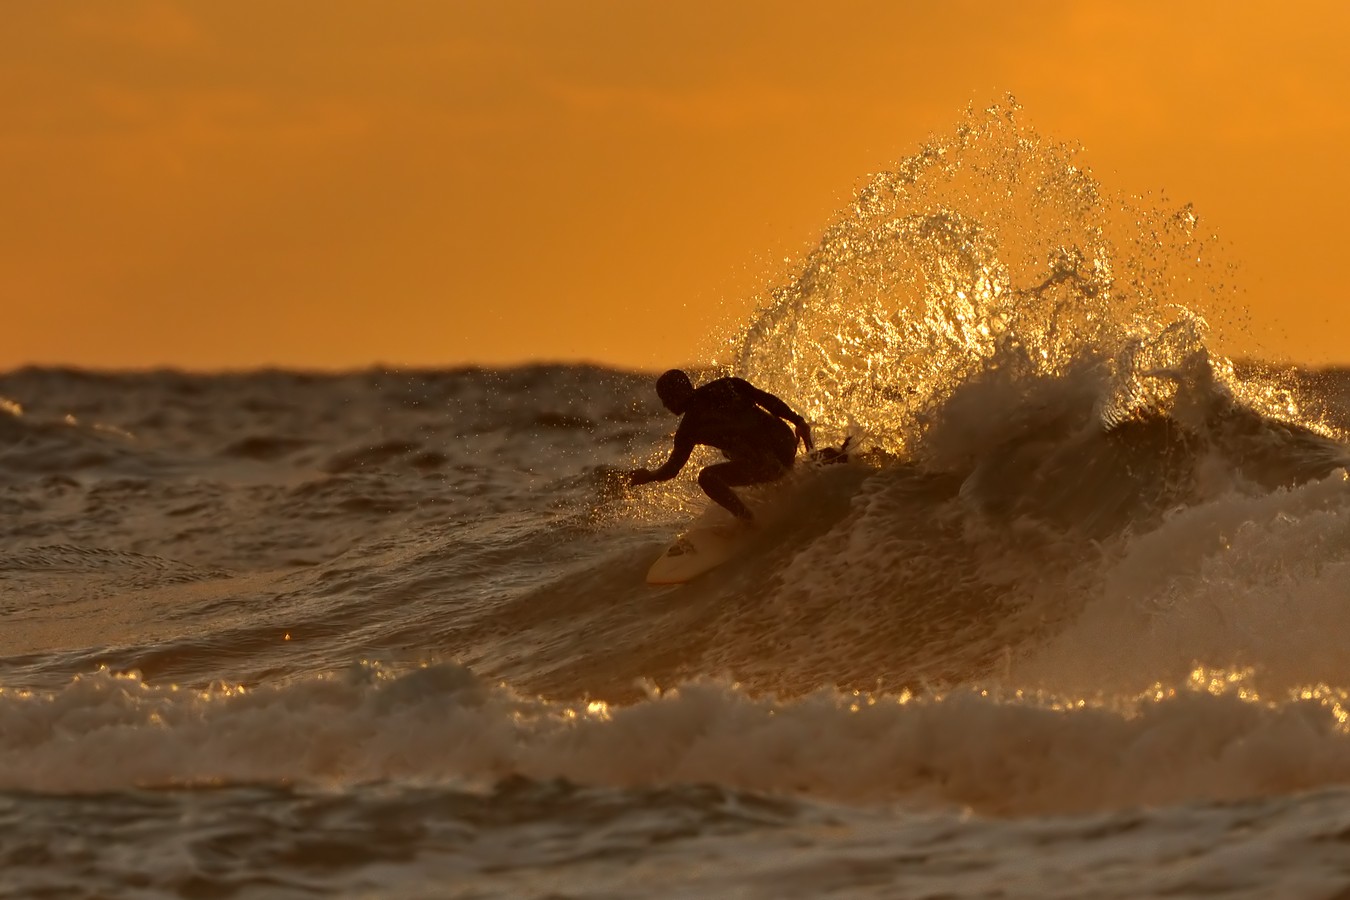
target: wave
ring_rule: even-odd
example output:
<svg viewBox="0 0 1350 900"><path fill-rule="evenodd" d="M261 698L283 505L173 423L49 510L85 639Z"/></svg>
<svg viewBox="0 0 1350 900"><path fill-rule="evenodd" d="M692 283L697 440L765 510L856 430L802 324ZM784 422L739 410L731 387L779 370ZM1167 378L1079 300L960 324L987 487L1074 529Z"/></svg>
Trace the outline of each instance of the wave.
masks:
<svg viewBox="0 0 1350 900"><path fill-rule="evenodd" d="M887 451L922 455L926 422L964 383L993 371L1009 371L1025 382L1098 368L1110 383L1101 412L1107 422L1148 406L1173 405L1177 375L1195 368L1214 325L1234 317L1231 289L1222 283L1222 261L1215 238L1204 236L1193 208L1168 209L1108 193L1076 159L1076 148L1046 140L1022 122L1013 102L968 114L952 136L934 139L918 153L872 179L831 224L797 276L760 299L756 313L728 343L729 365L741 374L800 402L815 421L860 429Z"/></svg>
<svg viewBox="0 0 1350 900"><path fill-rule="evenodd" d="M1278 704L1247 694L1239 677L1198 670L1186 686L1105 704L1037 695L965 690L925 698L823 690L790 702L753 694L721 682L689 683L619 708L594 701L563 705L526 697L486 682L460 666L438 664L395 675L367 665L282 687L250 689L224 684L189 692L101 671L53 693L0 692L0 790L91 792L146 787L265 783L337 787L374 782L435 783L470 789L513 777L642 790L681 784L706 784L764 795L794 795L847 803L963 807L989 814L1073 812L1138 805L1223 800L1308 789L1350 780L1344 693L1313 689Z"/></svg>
<svg viewBox="0 0 1350 900"><path fill-rule="evenodd" d="M266 512L257 534L234 522L230 564L52 542L34 543L14 558L27 567L11 573L32 599L52 590L78 599L70 609L103 610L119 596L125 612L182 606L170 628L106 632L77 647L64 640L44 655L11 659L6 669L25 683L53 686L97 664L199 686L224 671L249 684L337 667L354 657L403 660L454 656L525 691L564 700L587 695L612 703L642 700L641 678L665 686L705 676L734 678L751 691L797 697L824 688L922 692L993 683L1078 694L1137 692L1155 681L1176 686L1194 665L1262 668L1262 678L1283 688L1302 683L1350 684L1335 654L1334 579L1348 554L1336 535L1345 498L1343 445L1310 428L1262 416L1215 382L1194 381L1187 415L1150 409L1108 424L1100 416L1104 378L1093 368L1027 380L998 369L959 386L927 421L921 459L874 449L762 497L782 510L753 553L688 586L653 591L641 575L671 535L706 507L690 479L639 494L619 487L615 469L601 464L533 483L549 506L522 512L522 485L500 467L440 466L435 477L315 472L289 484L248 488ZM166 530L208 523L215 507L197 486L190 507L175 499L163 518ZM175 488L151 483L115 494L120 504L173 500ZM1304 591L1315 633L1285 624ZM1200 611L1217 602L1235 626L1216 632ZM1260 623L1281 638L1264 643L1244 634Z"/></svg>
<svg viewBox="0 0 1350 900"><path fill-rule="evenodd" d="M1172 683L1198 661L1249 671L1251 682L1271 691L1318 683L1347 685L1350 674L1342 652L1347 635L1342 609L1344 576L1350 561L1350 485L1344 468L1322 479L1268 493L1223 493L1207 501L1170 511L1156 529L1133 537L1100 565L1097 589L1084 597L1080 613L1062 632L1046 635L1044 643L1028 648L1010 674L1021 683L1092 692L1130 691L1156 678Z"/></svg>
<svg viewBox="0 0 1350 900"><path fill-rule="evenodd" d="M1335 384L1229 360L1213 349L1234 336L1213 327L1239 321L1217 237L1203 233L1195 211L1109 195L1075 159L1075 150L1035 135L1010 104L970 113L956 132L873 179L828 229L795 278L770 292L728 347L727 368L792 400L828 435L853 435L872 448L871 471L813 516L821 528L789 537L745 583L727 579L686 592L712 611L698 625L717 636L697 648L699 671L725 671L761 689L794 692L835 684L855 688L972 683L1019 672L1033 684L1058 685L1077 664L1083 677L1062 682L1085 691L1107 673L1069 650L1098 617L1089 647L1108 643L1113 623L1156 605L1188 609L1240 595L1268 611L1267 628L1288 617L1320 620L1326 571L1338 571L1348 558L1339 541L1324 539L1350 512L1341 508L1347 466L1344 392ZM1193 664L1264 667L1280 685L1302 677L1350 685L1350 673L1319 651L1299 667L1266 658L1260 640L1206 639L1200 626L1153 657L1144 648L1171 619L1146 616L1152 627L1134 626L1115 669L1130 676L1096 683L1103 690L1182 678ZM1303 570L1280 586L1258 574L1276 563L1260 547L1288 524L1318 536ZM1252 573L1223 567L1239 529L1253 534ZM1177 554L1144 593L1136 572L1162 546ZM663 517L691 506L678 487L634 517ZM1060 661L1051 666L1047 644L1060 648ZM1296 658L1295 641L1277 655Z"/></svg>

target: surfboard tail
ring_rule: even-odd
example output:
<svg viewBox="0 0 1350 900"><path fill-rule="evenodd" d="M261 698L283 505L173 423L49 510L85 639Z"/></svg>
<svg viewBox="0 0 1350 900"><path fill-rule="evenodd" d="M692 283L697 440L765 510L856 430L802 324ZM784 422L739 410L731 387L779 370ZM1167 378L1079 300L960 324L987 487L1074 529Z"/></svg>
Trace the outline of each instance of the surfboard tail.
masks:
<svg viewBox="0 0 1350 900"><path fill-rule="evenodd" d="M839 447L829 447L817 449L808 454L808 459L816 464L826 465L847 462L854 439L853 436L848 436Z"/></svg>

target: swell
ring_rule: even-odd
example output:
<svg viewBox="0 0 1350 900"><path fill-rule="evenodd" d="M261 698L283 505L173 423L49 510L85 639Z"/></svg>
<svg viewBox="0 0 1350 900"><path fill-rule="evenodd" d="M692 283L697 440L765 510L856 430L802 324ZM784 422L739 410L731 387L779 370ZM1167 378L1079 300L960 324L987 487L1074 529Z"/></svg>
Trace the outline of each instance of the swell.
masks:
<svg viewBox="0 0 1350 900"><path fill-rule="evenodd" d="M1030 665L1089 611L1135 602L1117 582L1153 532L1175 528L1179 509L1205 510L1267 495L1285 518L1299 516L1299 486L1327 484L1346 464L1345 446L1321 429L1272 415L1242 398L1261 382L1236 379L1202 353L1169 374L1171 388L1122 400L1119 372L1089 353L1062 373L1029 373L1014 365L990 367L933 401L907 455L873 449L826 477L798 484L784 494L785 522L744 558L682 589L652 591L641 575L670 535L706 506L689 477L657 490L627 492L617 473L638 461L629 442L664 453L650 396L610 428L642 427L642 436L606 444L568 414L523 400L512 421L558 420L524 439L501 442L502 431L440 443L428 438L357 442L343 433L308 446L313 469L259 444L247 462L265 467L249 477L176 462L153 477L50 480L15 486L7 496L25 498L20 540L6 564L30 617L13 621L6 670L21 683L55 686L98 665L198 685L224 673L248 683L341 667L353 658L464 660L525 689L560 698L640 699L642 678L662 685L711 674L739 679L751 689L797 695L827 686L918 691L1048 669ZM511 384L589 384L595 407L615 409L647 381L585 370L563 376L554 370L498 375ZM1217 539L1182 542L1196 555L1173 564L1177 580L1150 586L1151 597L1195 589L1187 574L1212 563ZM1179 648L1163 663L1142 666L1129 685L1177 676L1190 661ZM1207 664L1261 665L1263 655L1248 644L1214 651ZM1310 567L1340 565L1341 545L1321 539ZM426 471L408 463L432 448L448 460ZM1300 671L1345 684L1342 672L1325 667ZM129 520L137 523L126 544L107 540Z"/></svg>
<svg viewBox="0 0 1350 900"><path fill-rule="evenodd" d="M492 432L527 433L577 429L605 439L614 425L643 424L658 411L652 402L636 402L650 389L646 375L595 366L541 364L509 368L389 368L344 372L269 370L207 374L166 370L135 372L89 371L66 368L26 368L0 374L0 441L7 443L77 433L52 426L80 424L89 429L139 439L149 447L207 457L216 456L273 461L287 456L341 466L342 456L308 458L303 451L311 445L349 436L362 421L373 435L385 434L391 448L446 434L461 437ZM383 463L385 456L362 463Z"/></svg>

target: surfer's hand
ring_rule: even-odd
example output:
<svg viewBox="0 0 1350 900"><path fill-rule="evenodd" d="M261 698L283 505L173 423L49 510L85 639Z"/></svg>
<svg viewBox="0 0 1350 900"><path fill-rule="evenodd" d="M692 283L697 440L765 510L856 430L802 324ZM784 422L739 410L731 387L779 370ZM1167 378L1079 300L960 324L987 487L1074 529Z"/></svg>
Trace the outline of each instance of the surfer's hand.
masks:
<svg viewBox="0 0 1350 900"><path fill-rule="evenodd" d="M653 474L650 470L643 468L632 470L629 474L629 480L631 485L636 486L648 483L654 480Z"/></svg>
<svg viewBox="0 0 1350 900"><path fill-rule="evenodd" d="M809 424L804 421L796 427L796 434L799 440L801 440L807 452L814 451L814 443L810 431Z"/></svg>

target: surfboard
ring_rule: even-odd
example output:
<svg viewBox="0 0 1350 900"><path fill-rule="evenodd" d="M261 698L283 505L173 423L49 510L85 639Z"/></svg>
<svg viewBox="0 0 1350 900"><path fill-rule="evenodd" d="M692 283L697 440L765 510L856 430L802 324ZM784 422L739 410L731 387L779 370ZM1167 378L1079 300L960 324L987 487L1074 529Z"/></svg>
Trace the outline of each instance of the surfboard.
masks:
<svg viewBox="0 0 1350 900"><path fill-rule="evenodd" d="M733 559L750 545L757 532L752 526L737 522L725 524L697 524L681 533L649 569L646 580L649 585L683 584ZM797 477L803 476L811 469L848 462L851 437L838 447L819 449L805 456L797 469ZM756 509L757 522L772 517L772 509L760 507Z"/></svg>
<svg viewBox="0 0 1350 900"><path fill-rule="evenodd" d="M649 585L665 585L685 583L732 559L748 544L754 532L750 526L741 523L695 527L681 533L649 569L646 580Z"/></svg>

